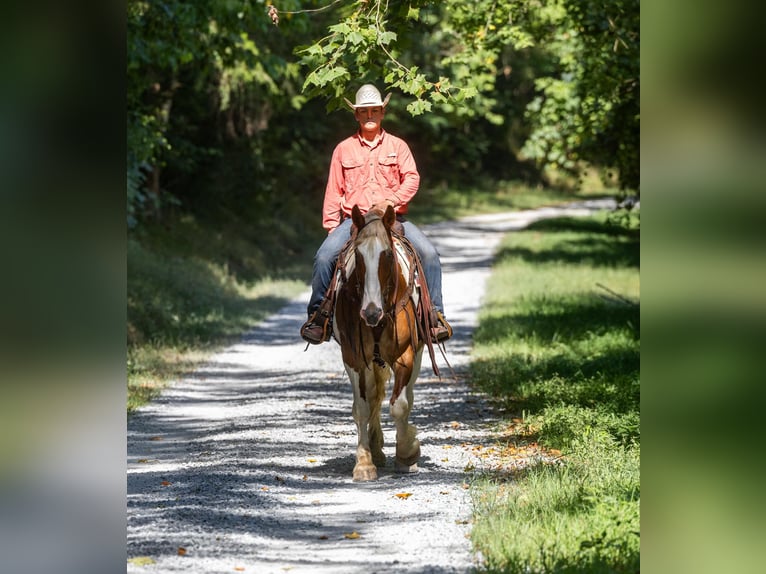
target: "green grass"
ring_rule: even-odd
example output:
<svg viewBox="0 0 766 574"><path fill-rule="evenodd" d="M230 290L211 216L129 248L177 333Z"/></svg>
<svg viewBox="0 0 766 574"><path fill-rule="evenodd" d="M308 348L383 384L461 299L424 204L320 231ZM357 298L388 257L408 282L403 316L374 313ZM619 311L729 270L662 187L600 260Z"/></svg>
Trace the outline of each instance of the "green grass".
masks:
<svg viewBox="0 0 766 574"><path fill-rule="evenodd" d="M297 279L266 277L248 282L241 280L223 265L198 257L177 255L147 249L135 241L130 241L128 247L128 413L157 396L170 380L194 369L212 353L228 343L235 341L242 333L279 308L305 288L305 282Z"/></svg>
<svg viewBox="0 0 766 574"><path fill-rule="evenodd" d="M476 332L472 367L474 383L492 396L508 415L508 428L515 428L509 421L523 417L525 432L532 428L539 445L562 452L558 463L537 463L522 471L497 472L479 477L474 484L475 520L472 536L475 549L483 554L486 572L521 573L639 572L640 438L639 337L639 245L637 231L613 225L604 215L591 218L540 221L524 231L510 234L501 245ZM530 437L510 435L507 440L514 443Z"/></svg>

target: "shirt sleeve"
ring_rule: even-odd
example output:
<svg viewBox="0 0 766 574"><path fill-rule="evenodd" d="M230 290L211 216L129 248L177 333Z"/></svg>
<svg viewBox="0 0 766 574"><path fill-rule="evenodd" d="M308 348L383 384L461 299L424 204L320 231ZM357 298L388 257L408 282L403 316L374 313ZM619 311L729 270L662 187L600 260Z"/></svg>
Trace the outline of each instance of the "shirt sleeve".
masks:
<svg viewBox="0 0 766 574"><path fill-rule="evenodd" d="M397 198L396 207L402 206L406 206L416 194L419 188L420 176L413 156L408 146L403 140L399 140L397 155L399 165L400 181L400 185L393 195Z"/></svg>
<svg viewBox="0 0 766 574"><path fill-rule="evenodd" d="M332 156L324 199L323 208L323 219L322 226L329 232L336 228L341 223L341 203L344 192L343 177L343 170L341 160L340 144L335 149Z"/></svg>

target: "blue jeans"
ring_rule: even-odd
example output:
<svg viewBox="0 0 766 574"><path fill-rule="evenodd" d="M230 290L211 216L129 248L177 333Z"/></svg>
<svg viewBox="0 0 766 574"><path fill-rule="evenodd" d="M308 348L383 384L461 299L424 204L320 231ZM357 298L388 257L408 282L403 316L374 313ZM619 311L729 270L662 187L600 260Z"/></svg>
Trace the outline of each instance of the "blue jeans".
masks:
<svg viewBox="0 0 766 574"><path fill-rule="evenodd" d="M307 308L309 316L318 308L332 280L335 264L341 250L350 237L352 225L352 220L347 218L329 234L317 251L314 260L312 282L312 294ZM433 304L436 309L443 314L442 289L442 275L439 254L429 239L412 223L408 221L402 221L405 231L405 235L417 252L421 262Z"/></svg>

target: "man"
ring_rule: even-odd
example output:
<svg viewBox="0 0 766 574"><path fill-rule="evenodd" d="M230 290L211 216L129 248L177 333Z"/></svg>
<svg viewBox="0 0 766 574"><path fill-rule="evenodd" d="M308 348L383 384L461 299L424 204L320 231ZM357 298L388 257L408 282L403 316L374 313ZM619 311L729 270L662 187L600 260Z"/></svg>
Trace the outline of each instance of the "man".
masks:
<svg viewBox="0 0 766 574"><path fill-rule="evenodd" d="M387 202L391 204L404 228L405 234L420 257L434 308L433 313L434 318L431 336L434 342L442 342L452 337L452 329L443 316L440 255L425 235L413 224L402 217L407 211L409 201L414 197L418 189L420 178L414 159L408 146L403 140L386 132L381 126L390 94L383 100L375 85L365 84L357 92L354 104L343 98L352 109L359 126L358 132L339 143L333 152L323 206L323 227L328 230L328 235L315 255L312 282L312 294L307 308L309 319L301 328L301 337L310 343L319 344L329 339L331 334L325 327L327 318L319 314L320 305L332 279L335 263L342 248L350 237L352 225L350 215L354 205L358 205L363 214L376 203Z"/></svg>

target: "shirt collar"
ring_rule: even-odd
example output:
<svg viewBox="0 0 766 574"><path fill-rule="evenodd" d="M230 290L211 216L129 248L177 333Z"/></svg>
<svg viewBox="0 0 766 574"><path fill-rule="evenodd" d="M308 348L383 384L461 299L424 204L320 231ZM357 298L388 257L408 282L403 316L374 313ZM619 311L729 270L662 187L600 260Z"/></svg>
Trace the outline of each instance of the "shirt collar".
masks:
<svg viewBox="0 0 766 574"><path fill-rule="evenodd" d="M360 129L356 134L359 141L362 145L365 145L373 149L379 145L382 141L386 133L384 129L382 128L376 139L371 143L365 140L362 136Z"/></svg>

